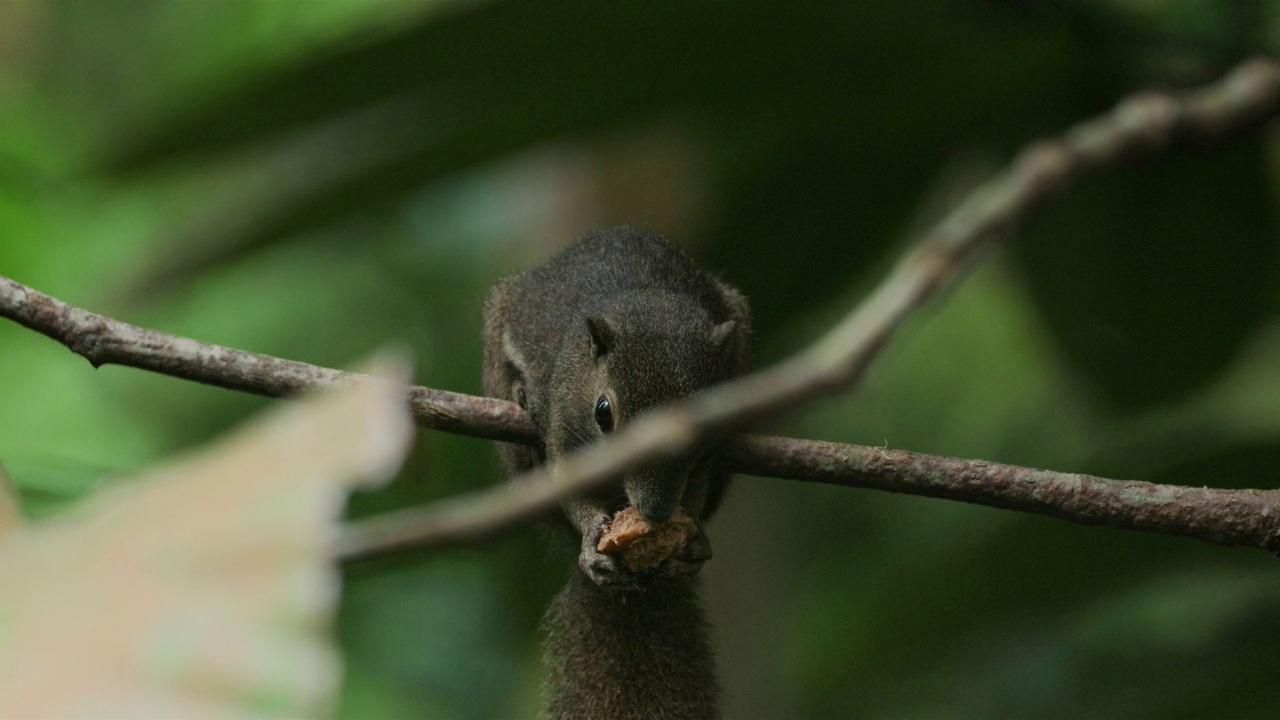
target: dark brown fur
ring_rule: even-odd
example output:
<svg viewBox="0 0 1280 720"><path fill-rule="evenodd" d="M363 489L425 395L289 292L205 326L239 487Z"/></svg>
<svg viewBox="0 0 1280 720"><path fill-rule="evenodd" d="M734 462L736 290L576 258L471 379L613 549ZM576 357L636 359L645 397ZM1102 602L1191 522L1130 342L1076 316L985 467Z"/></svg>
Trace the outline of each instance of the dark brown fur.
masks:
<svg viewBox="0 0 1280 720"><path fill-rule="evenodd" d="M749 366L750 322L746 300L740 293L706 273L666 240L637 228L621 227L593 232L540 267L502 280L491 291L485 306L484 387L489 396L523 402L541 433L541 448L499 443L499 450L510 471L517 474L542 461L554 461L603 435L594 415L598 397L609 396L618 428L642 412L744 372ZM719 468L714 446L684 457L628 474L613 488L563 503L565 516L580 538L579 569L548 611L549 653L552 669L549 711L551 718L714 718L716 687L707 629L698 605L694 575L712 553L704 525L718 505L729 476ZM650 520L663 521L679 507L698 522L698 533L681 552L650 571L632 574L616 557L599 553L595 547L602 525L617 509L632 503Z"/></svg>
<svg viewBox="0 0 1280 720"><path fill-rule="evenodd" d="M577 571L548 610L550 674L548 716L560 720L590 720L630 718L646 718L651 720L702 719L716 717L718 689L708 631L699 605L695 577L666 578L643 591L613 590L599 586Z"/></svg>

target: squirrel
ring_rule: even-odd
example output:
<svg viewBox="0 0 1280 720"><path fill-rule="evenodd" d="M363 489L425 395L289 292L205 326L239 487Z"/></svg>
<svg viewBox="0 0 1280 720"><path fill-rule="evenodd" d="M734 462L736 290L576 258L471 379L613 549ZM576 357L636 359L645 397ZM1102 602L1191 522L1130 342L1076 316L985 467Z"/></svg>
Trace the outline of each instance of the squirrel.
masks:
<svg viewBox="0 0 1280 720"><path fill-rule="evenodd" d="M665 238L637 227L623 226L593 231L539 267L500 280L485 301L483 379L486 395L519 403L535 423L542 443L537 448L498 442L500 454L512 474L559 459L630 422L644 412L748 371L750 363L750 312L743 294L703 270ZM562 503L564 516L581 541L576 570L547 613L551 675L548 715L556 720L575 718L706 718L716 716L717 685L707 628L697 598L696 574L712 553L704 525L720 504L730 474L721 468L714 443L679 458L630 472L609 488ZM596 550L601 534L614 512L632 504L652 524L668 520L678 509L694 520L695 530L685 547L650 570L632 571L616 557Z"/></svg>

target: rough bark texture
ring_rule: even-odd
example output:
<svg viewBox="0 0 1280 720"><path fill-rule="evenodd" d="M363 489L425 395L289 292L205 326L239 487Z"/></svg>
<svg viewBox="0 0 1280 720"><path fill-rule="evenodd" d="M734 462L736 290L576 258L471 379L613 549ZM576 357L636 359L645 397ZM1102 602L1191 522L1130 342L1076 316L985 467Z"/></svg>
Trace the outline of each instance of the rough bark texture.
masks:
<svg viewBox="0 0 1280 720"><path fill-rule="evenodd" d="M1247 545L1280 554L1280 490L1228 489L1166 485L1028 468L980 460L966 460L893 450L778 437L743 436L726 451L731 464L771 476L935 497L1052 516L1077 523L1186 536L1221 545Z"/></svg>
<svg viewBox="0 0 1280 720"><path fill-rule="evenodd" d="M96 367L108 364L129 366L192 381L265 396L280 397L345 383L354 379L351 373L301 362L217 345L133 325L70 305L0 275L0 315L62 343ZM411 386L407 402L418 426L490 439L524 441L536 436L534 426L522 412L512 412L505 403L427 387Z"/></svg>

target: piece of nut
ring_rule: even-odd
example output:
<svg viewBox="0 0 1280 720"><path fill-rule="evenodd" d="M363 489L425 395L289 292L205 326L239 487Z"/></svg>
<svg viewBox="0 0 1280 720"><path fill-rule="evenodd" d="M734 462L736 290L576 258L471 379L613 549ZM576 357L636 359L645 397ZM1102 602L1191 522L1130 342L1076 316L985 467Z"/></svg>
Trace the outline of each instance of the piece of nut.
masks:
<svg viewBox="0 0 1280 720"><path fill-rule="evenodd" d="M608 554L621 553L622 559L629 569L634 572L653 568L682 549L691 537L696 534L696 524L679 507L667 521L656 524L649 523L634 506L629 506L616 513L606 526L597 545L597 551Z"/></svg>

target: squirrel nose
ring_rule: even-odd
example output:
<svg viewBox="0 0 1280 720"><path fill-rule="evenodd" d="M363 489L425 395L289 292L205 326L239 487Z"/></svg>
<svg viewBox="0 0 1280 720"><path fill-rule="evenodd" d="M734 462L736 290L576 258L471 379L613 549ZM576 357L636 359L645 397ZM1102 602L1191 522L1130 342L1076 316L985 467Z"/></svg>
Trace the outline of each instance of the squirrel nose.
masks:
<svg viewBox="0 0 1280 720"><path fill-rule="evenodd" d="M646 520L652 523L658 523L667 521L679 505L684 490L683 483L676 487L671 487L670 483L654 482L638 482L627 488L629 497L637 509Z"/></svg>
<svg viewBox="0 0 1280 720"><path fill-rule="evenodd" d="M662 523L669 519L674 512L675 508L678 503L672 502L658 502L650 501L646 499L636 504L637 509L646 520L651 523Z"/></svg>

